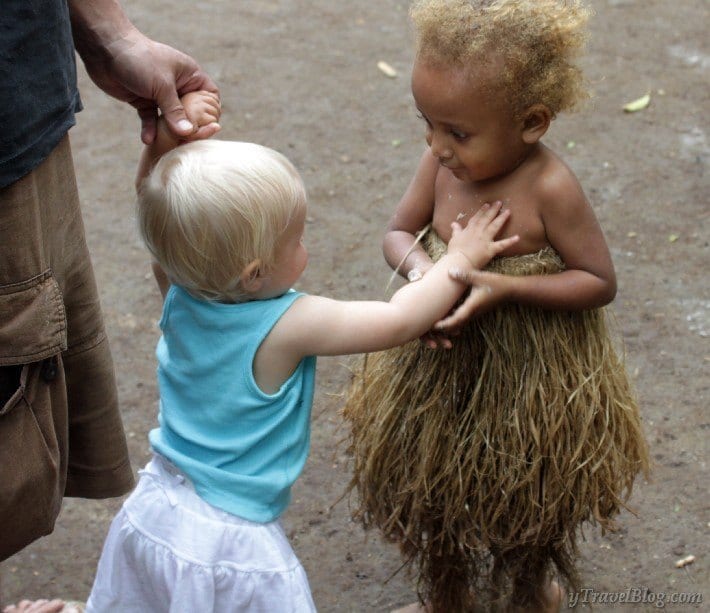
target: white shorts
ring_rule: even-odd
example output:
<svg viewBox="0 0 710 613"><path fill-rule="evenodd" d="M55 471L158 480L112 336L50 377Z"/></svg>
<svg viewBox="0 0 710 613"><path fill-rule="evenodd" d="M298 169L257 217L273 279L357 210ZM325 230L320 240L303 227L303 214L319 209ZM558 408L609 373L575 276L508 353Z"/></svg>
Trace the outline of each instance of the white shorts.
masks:
<svg viewBox="0 0 710 613"><path fill-rule="evenodd" d="M93 587L86 608L87 613L107 612L126 613L223 613L238 612L261 613L299 613L316 611L305 572L292 549L278 521L262 524L245 520L214 507L199 497L189 481L178 469L161 456L155 455L142 472L138 485L113 521L103 549Z"/></svg>

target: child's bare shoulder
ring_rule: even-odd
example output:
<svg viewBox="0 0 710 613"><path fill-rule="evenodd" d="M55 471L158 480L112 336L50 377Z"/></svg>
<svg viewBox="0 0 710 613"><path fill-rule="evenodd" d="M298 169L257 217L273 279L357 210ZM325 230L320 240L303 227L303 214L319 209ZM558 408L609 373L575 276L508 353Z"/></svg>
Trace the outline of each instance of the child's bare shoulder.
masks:
<svg viewBox="0 0 710 613"><path fill-rule="evenodd" d="M582 187L577 177L571 168L556 154L551 149L547 149L541 162L539 170L536 174L533 186L533 190L542 206L542 212L560 212L561 208L567 210L587 205L587 200Z"/></svg>

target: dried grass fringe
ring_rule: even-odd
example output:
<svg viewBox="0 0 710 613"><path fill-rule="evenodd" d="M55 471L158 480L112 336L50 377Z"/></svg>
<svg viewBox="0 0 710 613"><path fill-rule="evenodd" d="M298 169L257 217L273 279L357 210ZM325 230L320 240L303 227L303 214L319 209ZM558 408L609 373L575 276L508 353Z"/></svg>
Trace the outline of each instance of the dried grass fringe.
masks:
<svg viewBox="0 0 710 613"><path fill-rule="evenodd" d="M417 569L419 597L432 603L436 611L473 611L474 591L498 602L511 591L519 604L529 603L550 572L556 570L566 587L577 590L579 582L575 566L577 533L587 520L607 531L615 529L613 519L625 505L638 471L648 471L649 461L638 409L622 363L608 334L604 308L577 313L550 311L508 304L474 320L448 351L431 351L417 341L397 349L365 356L349 391L344 414L352 426L351 451L355 462L351 486L359 496L355 515L366 528L378 527L388 540L398 543L407 561ZM535 254L494 260L487 270L515 275L551 274L564 269L561 260L550 248ZM428 239L430 252L444 248L437 236Z"/></svg>

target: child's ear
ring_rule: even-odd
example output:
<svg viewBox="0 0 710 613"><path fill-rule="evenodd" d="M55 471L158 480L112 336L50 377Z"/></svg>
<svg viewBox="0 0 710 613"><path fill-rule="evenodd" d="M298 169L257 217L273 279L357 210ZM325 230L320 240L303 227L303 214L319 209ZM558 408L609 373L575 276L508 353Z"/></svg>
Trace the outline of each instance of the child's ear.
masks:
<svg viewBox="0 0 710 613"><path fill-rule="evenodd" d="M522 135L523 141L527 144L535 144L542 138L548 129L552 120L552 114L549 108L543 104L536 104L529 107L525 112L523 116L523 131Z"/></svg>
<svg viewBox="0 0 710 613"><path fill-rule="evenodd" d="M261 287L263 282L261 272L261 261L257 259L251 262L245 267L240 275L240 284L247 292L252 293L258 291Z"/></svg>

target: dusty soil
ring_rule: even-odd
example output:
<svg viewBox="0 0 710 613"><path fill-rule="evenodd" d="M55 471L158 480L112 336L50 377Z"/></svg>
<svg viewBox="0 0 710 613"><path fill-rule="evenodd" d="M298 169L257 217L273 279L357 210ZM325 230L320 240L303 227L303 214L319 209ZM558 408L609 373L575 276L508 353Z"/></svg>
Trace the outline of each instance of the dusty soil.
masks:
<svg viewBox="0 0 710 613"><path fill-rule="evenodd" d="M619 533L603 536L591 528L582 547L583 585L603 593L646 587L653 592L703 594L706 610L710 599L710 561L707 466L710 293L708 282L708 71L710 60L707 41L708 5L706 0L595 0L590 49L584 63L596 96L581 113L558 118L546 140L577 171L604 228L616 263L620 290L613 307L627 348L627 363L636 383L655 466L651 482L639 481L631 502L638 515L623 514ZM424 144L408 88L411 51L406 2L397 0L211 2L125 0L126 9L142 31L195 55L221 85L224 108L222 138L258 141L285 152L302 171L311 197L307 238L312 260L300 288L342 298L382 298L389 272L379 252L384 224L406 185ZM116 363L123 414L135 469L148 459L147 432L156 422L155 346L160 304L135 227L132 209L132 178L139 148L137 121L132 111L101 94L82 73L81 84L86 108L71 134L88 233ZM313 417L312 454L283 521L309 576L317 605L321 611L385 611L413 600L415 591L395 549L350 522L348 502L341 498L350 474L342 440L347 433L338 416L341 393L348 379L347 359L321 359ZM24 596L86 598L107 526L121 501L67 500L55 531L2 565L4 604ZM650 91L651 105L639 113L625 114L621 105ZM399 72L389 79L376 66L383 59ZM676 559L693 554L696 562L677 570ZM653 603L615 606L651 610Z"/></svg>

